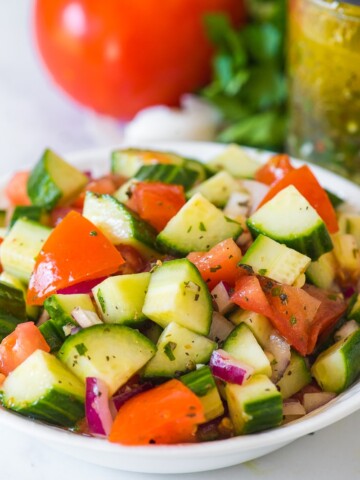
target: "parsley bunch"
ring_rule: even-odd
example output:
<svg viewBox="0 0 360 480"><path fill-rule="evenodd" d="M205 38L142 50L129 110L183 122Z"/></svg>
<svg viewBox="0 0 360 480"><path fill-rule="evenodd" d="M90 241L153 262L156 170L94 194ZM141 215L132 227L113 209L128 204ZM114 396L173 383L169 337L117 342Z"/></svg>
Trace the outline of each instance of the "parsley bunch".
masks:
<svg viewBox="0 0 360 480"><path fill-rule="evenodd" d="M287 121L287 85L285 69L285 34L286 0L246 0L249 20L244 28L234 29L225 15L217 14L207 16L206 20L207 32L216 49L213 61L213 81L201 91L202 96L220 110L223 120L223 127L219 134L218 140L226 142L235 142L254 147L280 150L284 149Z"/></svg>

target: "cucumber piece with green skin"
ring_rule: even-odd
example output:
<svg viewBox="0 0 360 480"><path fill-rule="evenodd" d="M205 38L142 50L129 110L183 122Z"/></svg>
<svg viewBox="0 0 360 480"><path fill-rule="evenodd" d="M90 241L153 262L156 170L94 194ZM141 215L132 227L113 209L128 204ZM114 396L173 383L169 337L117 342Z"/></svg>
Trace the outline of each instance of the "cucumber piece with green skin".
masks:
<svg viewBox="0 0 360 480"><path fill-rule="evenodd" d="M86 328L67 338L58 353L58 358L79 378L84 382L87 377L97 377L104 381L108 387L110 396L123 385L151 359L156 351L156 346L148 339L138 331L122 325L108 324L103 324Z"/></svg>
<svg viewBox="0 0 360 480"><path fill-rule="evenodd" d="M7 225L7 210L1 209L0 210L0 228L5 228Z"/></svg>
<svg viewBox="0 0 360 480"><path fill-rule="evenodd" d="M269 320L264 316L260 314L246 310L238 309L233 313L229 316L229 320L236 325L240 325L243 323L251 330L259 344L263 349L269 341L270 336L273 331L273 327Z"/></svg>
<svg viewBox="0 0 360 480"><path fill-rule="evenodd" d="M156 236L155 230L148 224L142 220L133 212L124 205L116 200L113 196L96 194L88 191L86 194L83 212L83 216L89 220L102 231L107 238L115 245L122 244L132 246L147 258L158 258L159 255L155 248Z"/></svg>
<svg viewBox="0 0 360 480"><path fill-rule="evenodd" d="M0 312L0 341L1 341L7 336L13 332L18 324L24 322L24 320L20 320L12 315Z"/></svg>
<svg viewBox="0 0 360 480"><path fill-rule="evenodd" d="M235 433L239 435L253 433L275 427L281 424L283 417L282 402L282 398L275 385L271 382L267 376L259 374L253 376L242 385L238 385L227 383L225 389L230 417L235 428Z"/></svg>
<svg viewBox="0 0 360 480"><path fill-rule="evenodd" d="M59 350L63 343L66 337L64 332L61 326L57 322L52 319L50 319L45 322L38 327L45 340L49 346L51 352L55 352Z"/></svg>
<svg viewBox="0 0 360 480"><path fill-rule="evenodd" d="M143 314L142 310L151 275L148 271L143 273L124 275L119 275L110 277L93 288L92 292L102 319L106 323L112 323L125 324L133 326L143 323L147 317Z"/></svg>
<svg viewBox="0 0 360 480"><path fill-rule="evenodd" d="M9 225L10 229L14 225L19 218L25 218L37 222L46 226L48 223L49 218L46 212L43 207L34 205L28 206L16 206L13 212Z"/></svg>
<svg viewBox="0 0 360 480"><path fill-rule="evenodd" d="M13 317L17 318L19 322L26 321L26 306L23 291L3 281L0 281L0 313L13 316Z"/></svg>
<svg viewBox="0 0 360 480"><path fill-rule="evenodd" d="M340 393L353 383L360 374L360 330L357 330L348 337L337 342L318 356L311 369L312 374L321 388L325 391Z"/></svg>
<svg viewBox="0 0 360 480"><path fill-rule="evenodd" d="M155 344L157 343L163 330L159 325L154 322L150 320L147 320L144 325L143 324L140 328L141 333L143 334L151 341Z"/></svg>
<svg viewBox="0 0 360 480"><path fill-rule="evenodd" d="M51 150L47 149L33 169L30 173L27 185L27 191L32 204L44 207L48 210L52 209L56 206L63 206L72 201L81 192L88 182L88 177L63 159Z"/></svg>
<svg viewBox="0 0 360 480"><path fill-rule="evenodd" d="M230 174L225 171L221 171L193 188L187 192L187 198L190 198L197 193L201 193L204 197L217 207L221 208L225 206L232 193L242 191L243 188L239 182L233 178Z"/></svg>
<svg viewBox="0 0 360 480"><path fill-rule="evenodd" d="M267 236L315 260L325 253L332 250L333 246L331 238L323 221L315 210L293 185L291 185L282 190L270 200L259 208L247 221L248 228L255 238L260 234Z"/></svg>
<svg viewBox="0 0 360 480"><path fill-rule="evenodd" d="M196 180L197 180L198 174L195 170L189 169L183 166L167 164L156 164L154 165L143 165L135 175L134 178L139 181L144 182L144 181L159 182L169 184L182 185L186 191L187 190L192 187Z"/></svg>
<svg viewBox="0 0 360 480"><path fill-rule="evenodd" d="M339 197L339 196L332 192L326 189L324 189L328 196L331 203L335 210L336 209L345 202L345 200Z"/></svg>
<svg viewBox="0 0 360 480"><path fill-rule="evenodd" d="M242 228L240 224L228 218L210 202L199 193L196 193L180 210L168 223L165 228L157 237L157 243L162 248L170 253L185 255L194 251L208 251L214 246L224 240L230 238L237 239L242 232Z"/></svg>
<svg viewBox="0 0 360 480"><path fill-rule="evenodd" d="M199 397L204 409L204 413L206 421L210 421L224 414L224 406L213 376L209 367L204 365L203 367L179 377L179 380L183 383Z"/></svg>
<svg viewBox="0 0 360 480"><path fill-rule="evenodd" d="M3 393L3 405L23 415L42 420L52 424L68 427L74 426L76 422L85 416L84 408L85 386L54 356L41 350L36 350L7 377L2 387Z"/></svg>
<svg viewBox="0 0 360 480"><path fill-rule="evenodd" d="M337 266L335 258L333 252L328 252L319 257L318 261L311 262L309 266L306 271L306 277L309 282L316 286L325 290L331 290L335 282Z"/></svg>
<svg viewBox="0 0 360 480"><path fill-rule="evenodd" d="M79 307L84 310L95 312L97 312L89 294L53 294L45 300L44 307L51 319L53 319L61 328L68 324L78 325L70 313L77 307Z"/></svg>
<svg viewBox="0 0 360 480"><path fill-rule="evenodd" d="M230 334L224 342L223 349L224 350L238 360L254 368L254 373L263 374L269 377L272 375L272 370L270 362L249 327L244 323L240 323Z"/></svg>
<svg viewBox="0 0 360 480"><path fill-rule="evenodd" d="M19 279L12 275L6 272L2 272L0 275L0 281L6 283L23 292L24 301L26 302L26 296L27 290L25 286ZM31 320L36 321L38 320L41 311L40 307L25 304L26 313L26 317Z"/></svg>
<svg viewBox="0 0 360 480"><path fill-rule="evenodd" d="M350 234L354 236L356 240L358 247L360 247L360 215L353 214L349 213L340 213L338 219L340 233L345 234Z"/></svg>
<svg viewBox="0 0 360 480"><path fill-rule="evenodd" d="M187 258L165 262L152 273L145 298L144 305L142 310L144 315L158 324L162 327L166 327L169 323L174 322L195 332L207 336L210 330L213 309L211 296L205 283L196 267Z"/></svg>
<svg viewBox="0 0 360 480"><path fill-rule="evenodd" d="M196 333L184 327L172 322L163 331L157 343L157 351L155 355L147 364L142 374L144 378L165 377L175 377L181 372L185 373L195 369L197 364L204 364L208 363L213 350L217 347L216 343L203 336Z"/></svg>
<svg viewBox="0 0 360 480"><path fill-rule="evenodd" d="M345 234L337 233L332 236L334 249L333 252L339 267L349 273L352 273L357 275L360 268L360 251L355 238L353 234Z"/></svg>
<svg viewBox="0 0 360 480"><path fill-rule="evenodd" d="M242 149L238 145L232 144L227 147L222 153L217 156L207 164L209 168L216 171L221 170L225 170L231 175L236 178L246 178L253 179L257 170L261 167L260 163L251 157Z"/></svg>
<svg viewBox="0 0 360 480"><path fill-rule="evenodd" d="M36 258L40 252L42 247L52 230L36 222L23 218L19 218L6 236L1 246L0 253L0 261L3 267L4 271L14 276L23 282L27 284L34 269Z"/></svg>
<svg viewBox="0 0 360 480"><path fill-rule="evenodd" d="M348 320L353 319L360 323L360 294L355 294L351 299L349 305L347 315Z"/></svg>
<svg viewBox="0 0 360 480"><path fill-rule="evenodd" d="M184 159L178 155L172 153L141 149L131 148L126 149L114 150L111 155L111 169L112 173L119 174L129 178L133 177L143 165L166 164L179 165L183 166Z"/></svg>
<svg viewBox="0 0 360 480"><path fill-rule="evenodd" d="M281 244L270 238L260 234L255 240L244 256L241 260L241 264L250 265L256 274L262 275L281 283L289 285L293 285L298 276L305 272L311 261L310 258L283 244Z"/></svg>
<svg viewBox="0 0 360 480"><path fill-rule="evenodd" d="M296 351L292 350L291 355L290 362L283 375L281 379L277 382L277 386L284 400L285 399L289 398L295 394L312 381L311 373L305 358L300 355Z"/></svg>

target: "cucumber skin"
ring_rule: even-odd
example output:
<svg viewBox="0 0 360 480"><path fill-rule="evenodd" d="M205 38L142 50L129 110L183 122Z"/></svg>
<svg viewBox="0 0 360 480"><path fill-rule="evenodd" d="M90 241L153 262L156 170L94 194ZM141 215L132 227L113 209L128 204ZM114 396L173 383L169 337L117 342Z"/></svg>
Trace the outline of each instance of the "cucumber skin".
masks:
<svg viewBox="0 0 360 480"><path fill-rule="evenodd" d="M42 324L39 328L40 331L50 348L50 352L58 351L62 345L66 337L60 326L53 319L49 319L49 320Z"/></svg>
<svg viewBox="0 0 360 480"><path fill-rule="evenodd" d="M0 341L1 341L8 335L14 331L17 325L26 321L27 320L22 320L20 321L16 318L11 315L5 314L0 313Z"/></svg>
<svg viewBox="0 0 360 480"><path fill-rule="evenodd" d="M75 396L71 396L58 390L52 390L35 404L25 407L15 407L8 403L5 407L17 412L25 416L44 421L48 423L66 427L73 427L76 423L76 422L85 417L84 402Z"/></svg>
<svg viewBox="0 0 360 480"><path fill-rule="evenodd" d="M253 403L244 410L246 414L253 417L253 419L246 423L242 433L247 434L269 429L278 426L282 422L283 418L282 400L281 396L277 397L274 397L256 402ZM261 412L258 416L255 415Z"/></svg>
<svg viewBox="0 0 360 480"><path fill-rule="evenodd" d="M261 234L267 236L280 243L282 243L291 248L310 257L314 261L318 259L322 255L332 250L333 248L333 243L324 223L320 224L317 228L316 235L315 237L313 230L311 233L300 238L282 238L267 232L253 224L249 218L246 223L254 239Z"/></svg>
<svg viewBox="0 0 360 480"><path fill-rule="evenodd" d="M46 149L40 160L30 174L27 185L27 192L32 204L42 206L48 210L53 209L61 198L62 194L61 190L56 185L47 171L46 164L46 158L50 151Z"/></svg>

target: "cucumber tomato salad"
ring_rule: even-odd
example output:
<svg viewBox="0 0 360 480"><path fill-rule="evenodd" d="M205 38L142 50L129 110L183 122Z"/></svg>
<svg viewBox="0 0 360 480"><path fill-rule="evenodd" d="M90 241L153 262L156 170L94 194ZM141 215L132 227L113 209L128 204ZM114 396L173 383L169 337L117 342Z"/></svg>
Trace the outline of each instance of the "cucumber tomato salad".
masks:
<svg viewBox="0 0 360 480"><path fill-rule="evenodd" d="M5 188L10 207L1 212L0 279L0 385L2 407L32 418L125 445L170 444L210 441L261 431L295 420L327 403L350 386L360 374L360 297L357 290L360 268L360 216L336 210L343 202L335 193L324 190L308 166L295 167L286 155L276 155L262 165L237 146L229 146L207 164L172 153L129 148L113 151L108 175L94 179L92 172L79 170L48 149L31 171L17 172Z"/></svg>

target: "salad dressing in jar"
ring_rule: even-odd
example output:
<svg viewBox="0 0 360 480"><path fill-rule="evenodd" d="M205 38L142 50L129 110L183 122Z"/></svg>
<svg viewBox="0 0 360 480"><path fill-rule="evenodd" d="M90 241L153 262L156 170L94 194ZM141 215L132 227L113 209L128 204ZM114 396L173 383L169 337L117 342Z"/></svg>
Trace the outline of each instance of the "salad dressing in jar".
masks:
<svg viewBox="0 0 360 480"><path fill-rule="evenodd" d="M321 165L360 183L360 1L336 2L328 0L289 0L289 46L288 59L290 82L290 128L288 142L288 150L292 155Z"/></svg>

